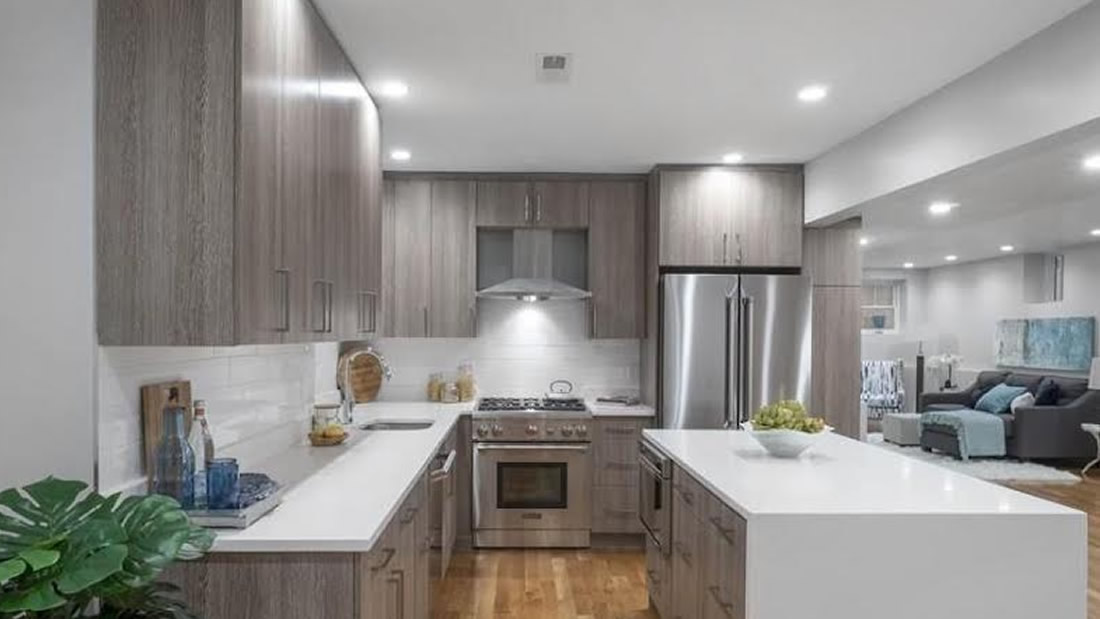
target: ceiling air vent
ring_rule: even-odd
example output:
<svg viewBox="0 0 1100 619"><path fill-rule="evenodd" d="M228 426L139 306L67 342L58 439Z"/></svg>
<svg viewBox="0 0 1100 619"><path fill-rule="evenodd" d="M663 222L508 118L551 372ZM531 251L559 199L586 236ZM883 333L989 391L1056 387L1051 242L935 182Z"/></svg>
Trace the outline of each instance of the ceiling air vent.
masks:
<svg viewBox="0 0 1100 619"><path fill-rule="evenodd" d="M570 81L572 70L572 54L548 53L541 53L536 55L536 81L543 83L563 83Z"/></svg>

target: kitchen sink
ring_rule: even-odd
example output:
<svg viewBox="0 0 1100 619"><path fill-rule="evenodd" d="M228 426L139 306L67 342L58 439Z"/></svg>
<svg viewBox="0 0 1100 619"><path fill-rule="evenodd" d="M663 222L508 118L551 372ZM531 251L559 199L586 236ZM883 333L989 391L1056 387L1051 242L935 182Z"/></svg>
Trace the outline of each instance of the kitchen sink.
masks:
<svg viewBox="0 0 1100 619"><path fill-rule="evenodd" d="M366 423L360 426L360 430L373 431L417 430L429 429L434 424L434 420L413 419L405 420L387 420L383 419Z"/></svg>

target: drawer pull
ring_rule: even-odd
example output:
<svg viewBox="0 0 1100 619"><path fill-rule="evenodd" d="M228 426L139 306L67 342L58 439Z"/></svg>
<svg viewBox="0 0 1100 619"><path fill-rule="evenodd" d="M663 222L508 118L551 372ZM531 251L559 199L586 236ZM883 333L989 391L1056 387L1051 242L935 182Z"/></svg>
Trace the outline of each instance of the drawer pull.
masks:
<svg viewBox="0 0 1100 619"><path fill-rule="evenodd" d="M736 546L736 530L725 528L721 525L721 519L716 516L710 518L710 521L714 527L719 533L729 543Z"/></svg>
<svg viewBox="0 0 1100 619"><path fill-rule="evenodd" d="M413 507L407 509L403 517L401 519L399 523L403 525L408 524L413 521L420 507Z"/></svg>
<svg viewBox="0 0 1100 619"><path fill-rule="evenodd" d="M723 601L720 596L720 592L718 586L708 586L708 592L719 606L725 615L732 617L733 615L733 604Z"/></svg>
<svg viewBox="0 0 1100 619"><path fill-rule="evenodd" d="M396 549L392 548L384 548L381 553L386 556L379 564L370 568L372 572L378 571L386 568L396 554Z"/></svg>
<svg viewBox="0 0 1100 619"><path fill-rule="evenodd" d="M678 490L685 503L690 506L694 506L695 502L694 493L690 491L684 489L681 485Z"/></svg>
<svg viewBox="0 0 1100 619"><path fill-rule="evenodd" d="M693 566L692 554L686 550L682 543L676 542L674 546L677 552L686 563Z"/></svg>

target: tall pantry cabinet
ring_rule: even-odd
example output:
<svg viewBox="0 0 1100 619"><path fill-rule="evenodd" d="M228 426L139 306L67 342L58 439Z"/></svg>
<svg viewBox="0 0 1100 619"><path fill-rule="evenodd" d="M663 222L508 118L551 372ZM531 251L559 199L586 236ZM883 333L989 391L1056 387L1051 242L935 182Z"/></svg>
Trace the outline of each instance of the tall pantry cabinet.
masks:
<svg viewBox="0 0 1100 619"><path fill-rule="evenodd" d="M379 320L381 277L381 175L378 112L339 45L309 0L99 0L97 20L97 138L96 142L97 310L101 345L230 345L353 339L376 331Z"/></svg>

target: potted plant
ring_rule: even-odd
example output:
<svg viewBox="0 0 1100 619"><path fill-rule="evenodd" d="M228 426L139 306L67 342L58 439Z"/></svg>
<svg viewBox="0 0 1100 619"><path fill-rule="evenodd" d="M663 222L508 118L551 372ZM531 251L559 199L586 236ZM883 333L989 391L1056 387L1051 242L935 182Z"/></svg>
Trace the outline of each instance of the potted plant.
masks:
<svg viewBox="0 0 1100 619"><path fill-rule="evenodd" d="M48 478L24 487L0 491L0 619L81 618L194 617L178 597L177 587L156 580L163 570L175 560L195 560L211 547L213 534L192 524L174 499L158 495L122 497L118 494L105 497L91 490L85 482Z"/></svg>

